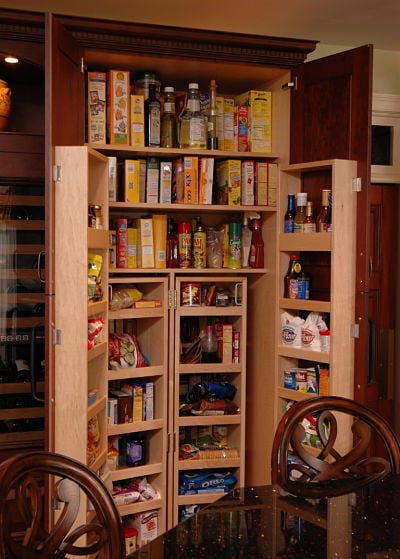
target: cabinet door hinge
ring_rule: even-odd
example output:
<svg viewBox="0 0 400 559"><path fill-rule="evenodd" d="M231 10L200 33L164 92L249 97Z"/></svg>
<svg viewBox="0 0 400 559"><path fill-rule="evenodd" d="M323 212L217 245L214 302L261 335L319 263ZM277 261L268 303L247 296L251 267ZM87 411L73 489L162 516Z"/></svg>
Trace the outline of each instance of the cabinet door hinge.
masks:
<svg viewBox="0 0 400 559"><path fill-rule="evenodd" d="M53 345L61 345L61 330L59 329L53 329L52 334L52 341Z"/></svg>
<svg viewBox="0 0 400 559"><path fill-rule="evenodd" d="M172 309L176 310L177 306L177 291L175 290L169 290L168 293L168 309Z"/></svg>
<svg viewBox="0 0 400 559"><path fill-rule="evenodd" d="M281 86L283 90L284 89L292 89L297 90L297 77L295 76L292 81L285 83Z"/></svg>
<svg viewBox="0 0 400 559"><path fill-rule="evenodd" d="M362 186L361 177L354 177L356 178L352 178L352 191L355 192L361 192L362 188Z"/></svg>
<svg viewBox="0 0 400 559"><path fill-rule="evenodd" d="M81 66L81 69L80 67L81 73L85 73L85 72L87 69L87 64L85 62L83 57L82 56L80 62Z"/></svg>
<svg viewBox="0 0 400 559"><path fill-rule="evenodd" d="M61 182L61 165L53 165L53 170L52 168L53 176L53 181L56 182Z"/></svg>
<svg viewBox="0 0 400 559"><path fill-rule="evenodd" d="M359 325L357 324L352 324L350 334L352 338L359 338Z"/></svg>

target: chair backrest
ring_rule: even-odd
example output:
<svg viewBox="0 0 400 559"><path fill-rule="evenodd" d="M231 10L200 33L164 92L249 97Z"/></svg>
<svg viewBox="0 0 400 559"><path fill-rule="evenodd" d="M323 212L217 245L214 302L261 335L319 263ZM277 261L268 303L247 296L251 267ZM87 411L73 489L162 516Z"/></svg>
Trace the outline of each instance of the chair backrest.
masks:
<svg viewBox="0 0 400 559"><path fill-rule="evenodd" d="M317 397L294 403L282 417L279 423L275 434L271 456L272 483L293 494L308 498L333 497L353 491L391 473L400 473L400 443L390 425L376 413L365 406L346 398L330 396ZM381 439L386 456L371 456L371 442L377 437Z"/></svg>
<svg viewBox="0 0 400 559"><path fill-rule="evenodd" d="M125 546L121 518L110 493L100 477L80 462L58 454L42 451L38 451L14 456L0 464L0 559L41 559L86 556L120 559L125 558ZM50 487L51 500L59 509L55 523L48 529L46 525L46 519L49 515L44 503L44 487ZM80 505L80 497L85 492L93 508L85 516L86 523L80 525L76 520ZM16 505L18 512L18 531L14 529L15 517L11 520L11 511L16 509L12 505Z"/></svg>

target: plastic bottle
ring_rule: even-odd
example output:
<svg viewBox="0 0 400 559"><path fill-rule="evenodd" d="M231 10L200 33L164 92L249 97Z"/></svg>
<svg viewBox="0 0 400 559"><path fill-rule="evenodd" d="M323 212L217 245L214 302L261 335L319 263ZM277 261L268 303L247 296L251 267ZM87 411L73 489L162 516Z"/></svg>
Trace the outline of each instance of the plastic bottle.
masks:
<svg viewBox="0 0 400 559"><path fill-rule="evenodd" d="M250 220L250 225L252 232L251 245L249 261L250 267L255 268L264 268L264 242L262 237L261 222L260 215L256 218Z"/></svg>
<svg viewBox="0 0 400 559"><path fill-rule="evenodd" d="M248 225L248 217L245 213L243 220L242 231L241 235L242 235L241 245L242 249L242 267L245 268L249 267L249 261L251 245L252 233Z"/></svg>
<svg viewBox="0 0 400 559"><path fill-rule="evenodd" d="M145 123L145 146L160 147L161 109L160 101L156 98L156 87L154 83L149 83L149 96L144 103Z"/></svg>
<svg viewBox="0 0 400 559"><path fill-rule="evenodd" d="M212 79L209 85L210 101L210 105L208 119L208 136L207 145L208 149L218 149L217 121L216 93L217 86L216 81Z"/></svg>
<svg viewBox="0 0 400 559"><path fill-rule="evenodd" d="M318 215L316 224L317 232L331 232L331 201L330 203L331 195L331 189L323 189L322 192L322 203L321 208Z"/></svg>
<svg viewBox="0 0 400 559"><path fill-rule="evenodd" d="M206 268L206 234L201 224L199 224L193 236L193 268Z"/></svg>
<svg viewBox="0 0 400 559"><path fill-rule="evenodd" d="M303 227L303 231L304 233L315 232L316 230L316 225L314 216L313 211L313 202L311 201L307 201L306 212L306 216L305 221Z"/></svg>
<svg viewBox="0 0 400 559"><path fill-rule="evenodd" d="M241 267L242 260L241 237L241 224L236 222L232 223L229 223L228 244L228 268L235 269Z"/></svg>
<svg viewBox="0 0 400 559"><path fill-rule="evenodd" d="M295 194L288 194L287 209L284 218L284 233L294 233L294 222L296 214L295 205Z"/></svg>
<svg viewBox="0 0 400 559"><path fill-rule="evenodd" d="M212 325L208 325L206 330L206 334L201 339L201 346L202 352L201 363L215 363L219 361L218 356L218 343L217 339L213 333L213 329Z"/></svg>
<svg viewBox="0 0 400 559"><path fill-rule="evenodd" d="M302 268L299 256L296 254L291 254L287 273L284 279L284 298L298 299L298 279L301 273Z"/></svg>
<svg viewBox="0 0 400 559"><path fill-rule="evenodd" d="M180 148L206 149L207 145L207 116L200 114L200 106L199 87L197 83L189 83L188 90L186 107L181 117L180 130Z"/></svg>
<svg viewBox="0 0 400 559"><path fill-rule="evenodd" d="M178 132L177 119L175 109L175 97L174 88L170 86L164 87L164 105L163 114L161 120L161 147L174 148L178 146Z"/></svg>
<svg viewBox="0 0 400 559"><path fill-rule="evenodd" d="M304 230L304 226L306 215L307 193L303 192L299 192L297 195L297 202L296 213L294 221L294 233L302 233Z"/></svg>
<svg viewBox="0 0 400 559"><path fill-rule="evenodd" d="M192 246L191 237L191 226L190 222L180 222L178 225L178 266L181 268L191 268L191 250Z"/></svg>
<svg viewBox="0 0 400 559"><path fill-rule="evenodd" d="M166 256L167 264L167 268L178 268L178 238L174 231L174 224L172 218L168 218L167 246L167 252Z"/></svg>

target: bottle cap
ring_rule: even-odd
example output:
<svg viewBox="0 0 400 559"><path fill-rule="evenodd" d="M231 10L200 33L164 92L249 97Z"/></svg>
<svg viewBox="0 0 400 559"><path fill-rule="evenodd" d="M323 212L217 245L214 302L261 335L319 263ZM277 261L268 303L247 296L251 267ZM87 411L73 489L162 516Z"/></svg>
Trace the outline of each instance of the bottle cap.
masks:
<svg viewBox="0 0 400 559"><path fill-rule="evenodd" d="M164 92L167 93L174 93L174 87L170 86L166 86L164 89Z"/></svg>
<svg viewBox="0 0 400 559"><path fill-rule="evenodd" d="M192 82L188 84L188 89L198 89L199 87L198 83Z"/></svg>
<svg viewBox="0 0 400 559"><path fill-rule="evenodd" d="M307 193L305 192L301 192L297 193L297 205L300 206L306 206L307 202Z"/></svg>

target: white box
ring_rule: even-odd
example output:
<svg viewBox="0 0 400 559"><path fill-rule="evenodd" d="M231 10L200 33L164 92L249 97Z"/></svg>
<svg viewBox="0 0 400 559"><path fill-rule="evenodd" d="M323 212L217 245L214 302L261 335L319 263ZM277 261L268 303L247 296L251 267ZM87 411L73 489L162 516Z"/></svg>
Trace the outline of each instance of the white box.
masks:
<svg viewBox="0 0 400 559"><path fill-rule="evenodd" d="M134 528L136 528L138 534L137 539L138 548L153 540L157 537L158 533L158 512L154 510L135 515L134 519L132 523Z"/></svg>
<svg viewBox="0 0 400 559"><path fill-rule="evenodd" d="M242 205L254 205L255 201L254 186L255 186L254 177L254 161L247 160L242 162L241 167L241 201Z"/></svg>
<svg viewBox="0 0 400 559"><path fill-rule="evenodd" d="M172 182L172 161L160 161L160 203L171 204Z"/></svg>

